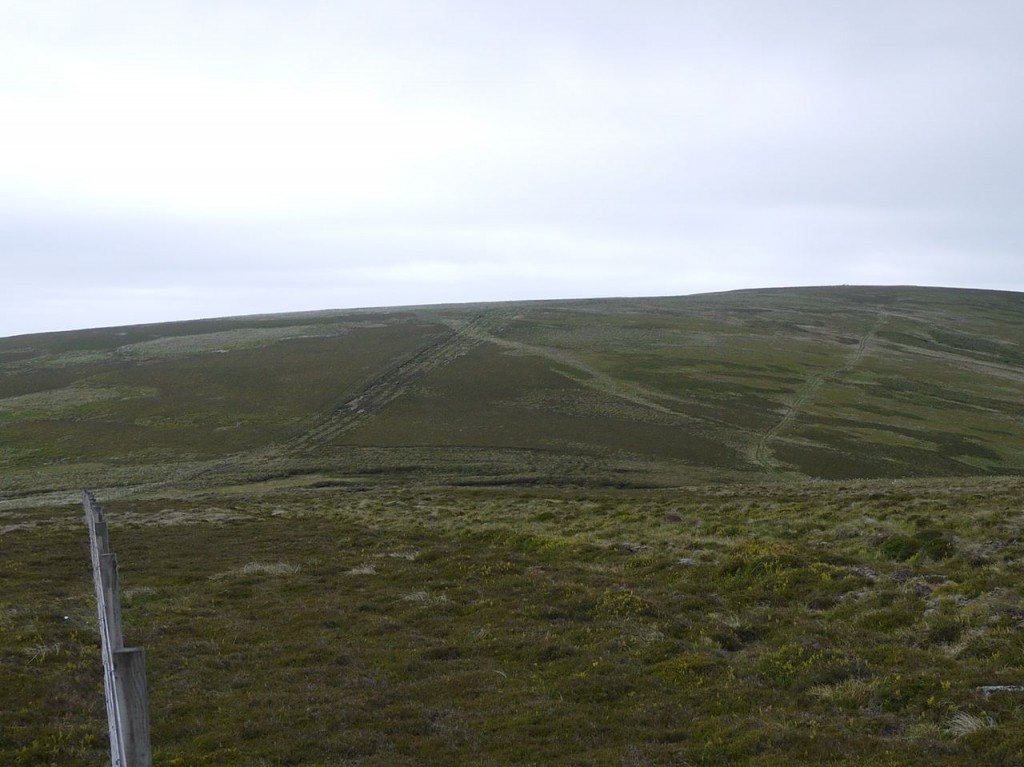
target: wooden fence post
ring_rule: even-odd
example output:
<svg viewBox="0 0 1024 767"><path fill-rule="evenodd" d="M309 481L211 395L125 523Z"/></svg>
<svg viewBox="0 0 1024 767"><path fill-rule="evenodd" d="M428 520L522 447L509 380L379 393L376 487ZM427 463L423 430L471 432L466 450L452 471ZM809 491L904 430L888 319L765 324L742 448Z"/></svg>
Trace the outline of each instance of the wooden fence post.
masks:
<svg viewBox="0 0 1024 767"><path fill-rule="evenodd" d="M114 668L120 713L121 725L120 730L121 746L125 767L149 767L152 763L149 728L149 722L144 649L139 647L122 649L114 652Z"/></svg>
<svg viewBox="0 0 1024 767"><path fill-rule="evenodd" d="M104 672L104 686L111 751L111 767L152 767L144 651L140 648L124 648L116 555L110 552L108 532L102 509L89 490L83 490L83 501L90 537L90 544Z"/></svg>

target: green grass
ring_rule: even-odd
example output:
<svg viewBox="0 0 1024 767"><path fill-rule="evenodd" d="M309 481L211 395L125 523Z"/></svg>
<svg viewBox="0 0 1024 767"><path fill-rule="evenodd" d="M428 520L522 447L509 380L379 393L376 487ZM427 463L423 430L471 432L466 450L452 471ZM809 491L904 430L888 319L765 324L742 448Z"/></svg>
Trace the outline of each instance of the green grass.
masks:
<svg viewBox="0 0 1024 767"><path fill-rule="evenodd" d="M1024 642L1022 474L1024 467L1024 300L1019 294L906 288L758 290L682 298L539 302L235 318L0 339L0 764L78 766L107 762L98 637L79 488L92 486L106 509L121 570L126 642L146 648L157 765L733 765L1024 764Z"/></svg>
<svg viewBox="0 0 1024 767"><path fill-rule="evenodd" d="M1020 684L1024 671L1020 481L706 486L677 491L435 490L352 491L328 489L107 503L112 542L120 560L126 640L147 650L154 747L157 765L628 764L1018 764L1024 757L1020 693L982 691L987 686ZM0 701L6 716L0 760L11 765L100 764L106 742L85 529L76 507L33 511L38 526L4 532Z"/></svg>
<svg viewBox="0 0 1024 767"><path fill-rule="evenodd" d="M489 482L496 476L548 483L605 484L609 477L642 486L773 476L835 479L1019 474L1024 466L1024 446L1019 437L1024 398L1022 298L1012 293L902 288L834 288L755 291L677 298L539 302L237 318L0 339L0 466L7 478L0 499L89 485L139 486L170 475L179 488L299 472L353 475L349 451L375 450L375 468L408 472L410 450L420 479L427 481L461 463L465 482Z"/></svg>

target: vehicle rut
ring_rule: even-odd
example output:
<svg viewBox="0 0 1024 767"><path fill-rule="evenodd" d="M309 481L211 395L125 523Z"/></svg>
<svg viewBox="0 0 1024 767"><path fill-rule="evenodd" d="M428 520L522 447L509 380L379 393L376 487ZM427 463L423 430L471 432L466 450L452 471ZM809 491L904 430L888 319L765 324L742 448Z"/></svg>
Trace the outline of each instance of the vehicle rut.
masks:
<svg viewBox="0 0 1024 767"><path fill-rule="evenodd" d="M305 433L287 443L286 449L290 451L306 451L328 442L372 419L391 402L402 395L410 385L432 371L450 363L486 340L491 332L500 330L507 322L506 314L497 310L478 314L465 321L451 323L451 331L366 383L339 407Z"/></svg>
<svg viewBox="0 0 1024 767"><path fill-rule="evenodd" d="M826 381L838 375L849 372L862 361L872 340L887 321L887 313L880 312L876 322L861 338L857 347L843 365L827 370L809 379L793 400L789 403L781 419L761 435L753 450L753 460L769 473L779 468L771 447L772 441L778 437L804 408Z"/></svg>

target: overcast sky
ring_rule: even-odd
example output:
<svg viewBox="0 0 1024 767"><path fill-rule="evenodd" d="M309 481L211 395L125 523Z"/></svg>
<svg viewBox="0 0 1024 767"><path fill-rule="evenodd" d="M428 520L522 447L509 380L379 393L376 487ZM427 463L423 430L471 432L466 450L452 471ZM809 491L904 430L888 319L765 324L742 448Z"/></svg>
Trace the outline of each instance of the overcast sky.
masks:
<svg viewBox="0 0 1024 767"><path fill-rule="evenodd" d="M673 295L751 287L826 284L911 284L1024 290L1024 7L1020 0L336 0L3 0L0 4L0 335L211 316L403 304L624 295Z"/></svg>

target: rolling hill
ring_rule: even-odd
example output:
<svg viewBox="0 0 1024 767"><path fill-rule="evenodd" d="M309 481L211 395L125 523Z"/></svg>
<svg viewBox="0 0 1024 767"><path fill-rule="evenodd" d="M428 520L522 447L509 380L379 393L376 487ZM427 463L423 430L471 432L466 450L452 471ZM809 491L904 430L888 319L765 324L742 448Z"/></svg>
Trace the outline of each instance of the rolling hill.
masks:
<svg viewBox="0 0 1024 767"><path fill-rule="evenodd" d="M519 483L643 486L758 478L881 478L1020 474L1024 466L1024 295L955 289L835 287L759 290L658 299L611 299L441 306L246 317L0 338L0 499L78 487L201 486L233 482L350 483L391 478L486 484Z"/></svg>
<svg viewBox="0 0 1024 767"><path fill-rule="evenodd" d="M746 291L686 297L435 306L220 319L0 338L0 764L85 767L109 761L93 585L78 488L92 486L104 507L119 565L125 642L144 647L155 765L307 765L311 767L755 765L1024 765L1024 513L1024 295L942 289L837 287Z"/></svg>

